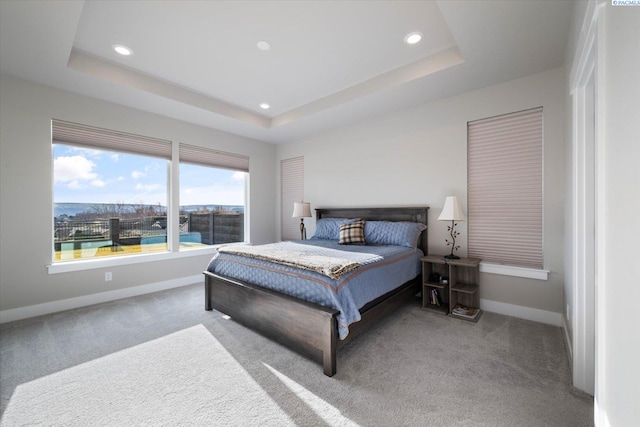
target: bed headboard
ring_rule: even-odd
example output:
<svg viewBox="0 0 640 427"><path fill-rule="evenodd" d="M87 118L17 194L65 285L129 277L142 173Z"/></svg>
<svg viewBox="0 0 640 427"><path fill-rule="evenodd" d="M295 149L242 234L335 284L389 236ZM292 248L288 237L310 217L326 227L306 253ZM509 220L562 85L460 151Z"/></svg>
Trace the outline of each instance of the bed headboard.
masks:
<svg viewBox="0 0 640 427"><path fill-rule="evenodd" d="M393 207L371 208L316 208L316 220L323 218L360 218L366 221L405 221L422 223L428 226L428 211L429 207ZM426 255L428 252L428 228L422 232L421 237L418 242L418 248L422 250Z"/></svg>

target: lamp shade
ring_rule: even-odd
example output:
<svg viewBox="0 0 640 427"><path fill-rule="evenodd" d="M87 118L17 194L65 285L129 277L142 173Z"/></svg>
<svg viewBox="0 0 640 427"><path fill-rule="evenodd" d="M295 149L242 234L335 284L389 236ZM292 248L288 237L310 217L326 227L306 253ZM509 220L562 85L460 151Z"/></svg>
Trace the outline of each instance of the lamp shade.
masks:
<svg viewBox="0 0 640 427"><path fill-rule="evenodd" d="M294 204L294 208L293 212L292 217L297 217L302 218L307 217L311 217L310 203L306 202L297 202L295 203Z"/></svg>
<svg viewBox="0 0 640 427"><path fill-rule="evenodd" d="M464 214L457 200L457 196L447 196L445 200L444 206L438 220L459 221L463 221L466 219Z"/></svg>

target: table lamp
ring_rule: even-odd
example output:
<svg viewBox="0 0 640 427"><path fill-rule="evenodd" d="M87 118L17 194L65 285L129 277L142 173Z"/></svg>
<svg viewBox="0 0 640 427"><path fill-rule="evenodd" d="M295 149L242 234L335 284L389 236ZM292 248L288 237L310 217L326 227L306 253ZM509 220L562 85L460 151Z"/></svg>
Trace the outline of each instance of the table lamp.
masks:
<svg viewBox="0 0 640 427"><path fill-rule="evenodd" d="M438 220L447 221L451 221L451 225L447 227L451 237L451 242L449 239L445 239L447 246L451 245L451 254L444 257L447 259L459 259L460 257L454 254L454 250L460 249L455 244L455 239L459 236L460 232L455 231L456 221L463 221L466 219L464 214L458 203L456 196L447 196L445 200L444 206Z"/></svg>
<svg viewBox="0 0 640 427"><path fill-rule="evenodd" d="M304 223L304 217L311 217L310 203L306 202L295 202L292 217L296 218L300 218L301 222L300 223L301 241L302 240L306 239L306 229Z"/></svg>

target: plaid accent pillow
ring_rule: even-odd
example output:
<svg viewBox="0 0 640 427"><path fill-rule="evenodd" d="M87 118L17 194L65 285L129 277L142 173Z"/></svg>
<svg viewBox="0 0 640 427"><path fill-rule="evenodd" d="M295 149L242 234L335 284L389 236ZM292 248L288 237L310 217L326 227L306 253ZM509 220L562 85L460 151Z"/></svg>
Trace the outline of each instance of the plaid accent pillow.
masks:
<svg viewBox="0 0 640 427"><path fill-rule="evenodd" d="M365 245L364 230L364 221L361 220L350 223L342 224L340 227L339 244Z"/></svg>

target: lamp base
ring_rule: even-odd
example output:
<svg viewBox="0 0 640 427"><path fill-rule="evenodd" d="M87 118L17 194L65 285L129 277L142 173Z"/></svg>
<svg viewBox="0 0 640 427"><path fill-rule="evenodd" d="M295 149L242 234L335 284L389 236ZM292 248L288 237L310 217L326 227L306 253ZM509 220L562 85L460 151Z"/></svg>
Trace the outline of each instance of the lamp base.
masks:
<svg viewBox="0 0 640 427"><path fill-rule="evenodd" d="M301 218L300 228L301 236L301 240L306 240L306 228L304 224L304 218Z"/></svg>
<svg viewBox="0 0 640 427"><path fill-rule="evenodd" d="M460 259L460 257L456 255L452 254L448 255L445 255L444 258L447 259Z"/></svg>

